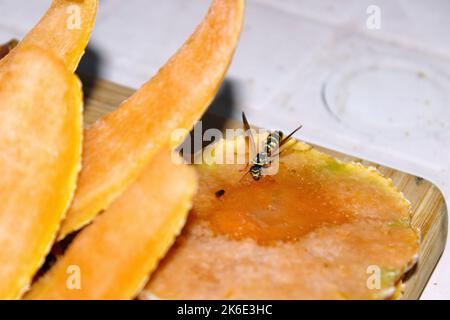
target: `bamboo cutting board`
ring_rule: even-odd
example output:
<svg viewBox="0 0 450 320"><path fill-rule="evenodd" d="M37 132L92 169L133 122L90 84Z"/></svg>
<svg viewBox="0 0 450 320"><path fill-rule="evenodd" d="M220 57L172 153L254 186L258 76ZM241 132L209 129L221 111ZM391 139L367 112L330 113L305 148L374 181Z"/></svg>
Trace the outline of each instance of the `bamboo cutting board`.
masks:
<svg viewBox="0 0 450 320"><path fill-rule="evenodd" d="M405 196L412 203L413 219L413 225L421 230L421 250L418 264L408 275L405 281L404 294L403 299L418 299L424 288L444 249L447 235L447 210L443 196L439 190L431 183L423 178L408 174L327 149L316 146L316 148L345 161L356 161L368 166L375 166L382 174L391 179L393 183ZM84 89L86 97L85 108L85 124L89 125L101 116L114 110L120 103L131 95L134 90L102 80L84 79ZM203 119L203 126L220 128L242 126L234 121L228 121L208 113Z"/></svg>

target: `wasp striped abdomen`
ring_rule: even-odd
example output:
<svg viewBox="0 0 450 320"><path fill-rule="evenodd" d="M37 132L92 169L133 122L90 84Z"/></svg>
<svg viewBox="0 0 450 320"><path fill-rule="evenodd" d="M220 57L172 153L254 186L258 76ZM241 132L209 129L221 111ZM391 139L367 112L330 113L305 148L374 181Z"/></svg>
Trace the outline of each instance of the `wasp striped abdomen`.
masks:
<svg viewBox="0 0 450 320"><path fill-rule="evenodd" d="M265 151L269 157L273 155L274 154L273 152L278 149L283 137L283 133L280 131L274 131L269 134L266 139L266 142L264 147Z"/></svg>

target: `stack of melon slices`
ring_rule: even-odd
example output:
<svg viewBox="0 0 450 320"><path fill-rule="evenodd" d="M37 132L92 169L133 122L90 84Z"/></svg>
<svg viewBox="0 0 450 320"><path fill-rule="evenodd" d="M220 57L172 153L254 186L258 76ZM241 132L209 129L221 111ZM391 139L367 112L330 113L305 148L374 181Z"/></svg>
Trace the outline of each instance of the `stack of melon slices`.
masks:
<svg viewBox="0 0 450 320"><path fill-rule="evenodd" d="M82 131L82 96L80 84L73 73L84 51L95 20L98 0L56 0L38 24L0 63L0 168L3 174L0 180L0 298L6 299L23 297L37 299L56 298L127 299L134 298L182 228L197 184L192 168L172 163L168 144L173 130L183 128L189 131L194 123L203 113L214 96L231 61L241 30L244 6L242 0L215 0L205 19L186 43L156 75L115 111ZM66 252L45 275L32 284L32 280L56 239L60 239L90 223L75 238ZM79 286L75 276L79 270Z"/></svg>
<svg viewBox="0 0 450 320"><path fill-rule="evenodd" d="M244 8L244 0L214 0L204 20L186 42L157 74L112 113L100 119L89 128L82 129L82 88L74 72L87 44L96 16L97 0L54 0L50 8L41 20L13 50L11 44L0 49L0 247L0 299L132 299L138 297L188 298L388 298L418 254L418 235L410 226L409 205L385 178L364 167L341 163L310 148L302 149L301 143L283 158L279 176L263 178L260 182L241 180L239 166L197 166L197 170L174 160L169 143L173 131L180 128L189 131L211 102L229 66L241 32ZM73 240L68 247L45 272L41 268L49 251L70 236ZM382 280L376 289L367 287L366 272L369 265L380 267ZM214 196L217 188L227 190L220 199ZM182 229L192 208L187 225Z"/></svg>

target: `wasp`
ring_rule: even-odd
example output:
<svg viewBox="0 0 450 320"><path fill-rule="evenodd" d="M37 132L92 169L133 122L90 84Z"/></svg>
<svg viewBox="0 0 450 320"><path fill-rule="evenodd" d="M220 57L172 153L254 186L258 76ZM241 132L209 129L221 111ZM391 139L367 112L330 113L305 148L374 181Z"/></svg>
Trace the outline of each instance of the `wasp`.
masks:
<svg viewBox="0 0 450 320"><path fill-rule="evenodd" d="M302 128L302 124L285 137L282 131L274 131L269 133L263 144L261 152L256 153L256 147L255 140L252 134L250 125L243 111L242 116L245 132L247 132L249 137L251 150L251 154L256 154L254 158L247 164L246 169L250 164L250 169L246 174L250 173L253 179L257 182L262 177L264 169L270 167L275 157L281 155L280 149L296 132Z"/></svg>

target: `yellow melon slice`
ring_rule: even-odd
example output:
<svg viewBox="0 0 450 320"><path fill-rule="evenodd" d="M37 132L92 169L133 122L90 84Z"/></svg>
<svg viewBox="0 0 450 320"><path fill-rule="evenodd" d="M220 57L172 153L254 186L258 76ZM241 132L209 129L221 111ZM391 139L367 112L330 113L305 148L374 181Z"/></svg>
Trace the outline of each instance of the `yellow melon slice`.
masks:
<svg viewBox="0 0 450 320"><path fill-rule="evenodd" d="M114 201L108 209L94 220L92 224L79 233L66 252L56 263L53 268L33 285L30 292L26 295L26 299L130 299L135 297L156 265L170 247L183 226L195 192L197 182L194 170L186 165L173 164L169 150L165 150L153 159L140 176L121 196ZM79 290L75 280L70 278L79 276ZM80 274L71 274L72 270Z"/></svg>
<svg viewBox="0 0 450 320"><path fill-rule="evenodd" d="M49 49L56 55L62 59L71 72L75 70L85 50L95 21L97 10L98 0L54 0L51 6L39 22L25 37L20 43L20 45L31 45Z"/></svg>
<svg viewBox="0 0 450 320"><path fill-rule="evenodd" d="M122 104L120 108L98 121L85 131L85 140L83 148L83 164L74 201L62 226L59 238L84 226L126 189L161 146L168 143L174 130L179 129L190 130L195 122L203 113L213 98L228 68L239 37L243 20L244 0L214 0L205 19L195 32L179 50L156 75L130 98Z"/></svg>
<svg viewBox="0 0 450 320"><path fill-rule="evenodd" d="M281 156L279 172L255 182L249 174L243 178L243 165L210 165L204 164L196 166L199 176L199 191L194 201L194 206L186 227L179 239L153 275L142 294L142 298L151 297L185 299L367 299L389 298L395 293L397 285L405 273L417 260L418 250L418 234L410 225L410 205L387 179L374 170L352 163L343 163L298 141L295 146ZM226 144L224 139L213 150L218 150ZM243 138L227 142L242 144Z"/></svg>
<svg viewBox="0 0 450 320"><path fill-rule="evenodd" d="M1 44L0 47L0 59L1 59L7 55L17 44L17 42L16 40L12 40L4 44Z"/></svg>
<svg viewBox="0 0 450 320"><path fill-rule="evenodd" d="M21 51L13 51L3 59L0 65L0 168L1 174L0 183L0 299L18 298L29 285L34 274L41 265L55 237L57 230L74 192L77 174L80 167L82 118L82 94L78 79L68 71L65 65L52 53L38 47L22 47Z"/></svg>

